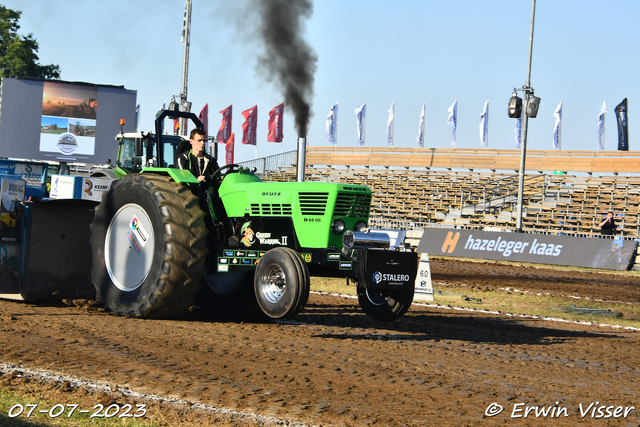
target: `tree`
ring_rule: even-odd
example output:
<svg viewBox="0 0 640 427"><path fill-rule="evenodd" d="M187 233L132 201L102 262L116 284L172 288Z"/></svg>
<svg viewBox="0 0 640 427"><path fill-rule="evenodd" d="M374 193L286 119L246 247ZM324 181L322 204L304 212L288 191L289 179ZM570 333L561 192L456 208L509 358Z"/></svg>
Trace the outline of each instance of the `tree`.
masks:
<svg viewBox="0 0 640 427"><path fill-rule="evenodd" d="M60 69L58 65L42 65L38 63L38 44L32 34L24 35L18 34L19 26L18 22L22 12L12 10L0 5L0 77L33 77L51 79L60 79Z"/></svg>

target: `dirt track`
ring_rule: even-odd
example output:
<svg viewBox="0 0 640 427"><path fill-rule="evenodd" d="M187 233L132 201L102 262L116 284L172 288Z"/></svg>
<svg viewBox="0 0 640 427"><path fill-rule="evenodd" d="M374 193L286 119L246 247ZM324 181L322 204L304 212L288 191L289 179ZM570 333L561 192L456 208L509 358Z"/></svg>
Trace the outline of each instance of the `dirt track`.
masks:
<svg viewBox="0 0 640 427"><path fill-rule="evenodd" d="M160 425L272 425L289 422L316 425L379 425L383 426L508 424L529 425L636 425L640 420L637 361L640 356L640 333L617 329L525 319L414 306L403 318L389 324L376 324L359 311L356 299L312 294L306 309L294 321L262 324L206 318L196 312L188 320L168 321L117 318L99 309L0 302L0 362L53 371L164 397L172 397L238 411L228 414L171 408L165 405L150 405L149 419L164 419ZM640 276L502 266L494 263L474 263L431 260L434 281L493 289L507 286L527 290L639 303ZM93 394L68 383L33 388L62 403L79 403L90 409L97 403L126 403L127 398ZM6 373L0 377L1 387L28 390L35 382ZM594 406L604 406L619 419L600 417ZM492 418L484 414L496 408L499 404L504 410ZM524 419L526 407L537 406L538 418L533 408ZM545 421L539 411L549 409ZM266 418L242 416L254 413Z"/></svg>

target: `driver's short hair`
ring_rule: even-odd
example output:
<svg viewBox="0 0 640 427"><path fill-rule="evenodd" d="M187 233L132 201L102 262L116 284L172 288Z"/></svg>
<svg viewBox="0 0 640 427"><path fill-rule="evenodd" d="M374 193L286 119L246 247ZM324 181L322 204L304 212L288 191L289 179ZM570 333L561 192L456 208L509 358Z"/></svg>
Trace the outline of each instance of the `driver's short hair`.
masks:
<svg viewBox="0 0 640 427"><path fill-rule="evenodd" d="M197 133L197 135L201 135L206 137L206 133L204 129L198 128L194 128L190 133L190 139L194 139L194 137Z"/></svg>

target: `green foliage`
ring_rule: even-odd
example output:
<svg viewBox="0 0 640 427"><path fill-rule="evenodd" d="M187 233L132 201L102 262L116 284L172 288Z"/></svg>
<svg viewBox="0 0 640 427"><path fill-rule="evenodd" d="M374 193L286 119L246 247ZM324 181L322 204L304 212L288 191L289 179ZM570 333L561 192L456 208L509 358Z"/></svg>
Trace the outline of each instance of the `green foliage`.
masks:
<svg viewBox="0 0 640 427"><path fill-rule="evenodd" d="M32 34L24 35L18 34L19 26L18 22L22 12L12 10L0 5L0 77L33 77L51 79L60 79L60 69L58 65L42 65L38 63L38 44Z"/></svg>

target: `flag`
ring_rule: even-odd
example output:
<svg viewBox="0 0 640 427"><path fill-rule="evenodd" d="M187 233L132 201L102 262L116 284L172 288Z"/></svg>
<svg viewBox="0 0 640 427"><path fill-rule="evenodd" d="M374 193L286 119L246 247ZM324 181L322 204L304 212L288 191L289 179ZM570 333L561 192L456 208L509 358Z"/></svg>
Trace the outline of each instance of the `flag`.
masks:
<svg viewBox="0 0 640 427"><path fill-rule="evenodd" d="M417 141L417 142L420 147L424 147L424 140L425 118L425 114L426 102L423 102L420 119L418 132Z"/></svg>
<svg viewBox="0 0 640 427"><path fill-rule="evenodd" d="M212 141L208 139L208 102L203 108L199 114L199 118L203 125L204 130L207 138L207 141L205 147L205 152L210 155L213 155L212 145Z"/></svg>
<svg viewBox="0 0 640 427"><path fill-rule="evenodd" d="M523 114L521 111L521 115L517 118L515 128L515 148L520 150L521 146L522 134L522 122Z"/></svg>
<svg viewBox="0 0 640 427"><path fill-rule="evenodd" d="M185 0L185 10L183 18L183 24L181 40L181 44L185 45L185 44L190 44L190 18L191 12L190 7L191 0Z"/></svg>
<svg viewBox="0 0 640 427"><path fill-rule="evenodd" d="M166 108L166 102L164 102L162 106L156 114L155 118L157 119Z"/></svg>
<svg viewBox="0 0 640 427"><path fill-rule="evenodd" d="M365 146L365 138L366 116L366 102L359 107L355 109L357 123L357 127L358 139L359 146Z"/></svg>
<svg viewBox="0 0 640 427"><path fill-rule="evenodd" d="M394 119L395 101L393 101L389 110L388 109L389 114L387 128L387 143L389 146L393 146L394 128Z"/></svg>
<svg viewBox="0 0 640 427"><path fill-rule="evenodd" d="M236 133L232 132L227 142L226 143L226 157L225 155L226 163L229 165L234 163L234 150L235 134Z"/></svg>
<svg viewBox="0 0 640 427"><path fill-rule="evenodd" d="M337 143L337 123L338 105L337 101L331 108L329 113L326 119L327 138L330 143L336 145Z"/></svg>
<svg viewBox="0 0 640 427"><path fill-rule="evenodd" d="M553 147L556 149L561 149L561 136L562 114L562 101L561 101L554 112L554 115L556 119L553 135Z"/></svg>
<svg viewBox="0 0 640 427"><path fill-rule="evenodd" d="M598 150L604 150L605 134L605 118L607 110L606 101L604 101L600 112L597 117L598 127Z"/></svg>
<svg viewBox="0 0 640 427"><path fill-rule="evenodd" d="M618 150L623 151L629 151L628 136L628 122L627 101L626 97L621 103L616 106L615 111L617 121L618 125Z"/></svg>
<svg viewBox="0 0 640 427"><path fill-rule="evenodd" d="M282 132L283 126L283 122L284 102L272 109L269 113L268 128L268 132L267 141L281 143L283 138L283 134Z"/></svg>
<svg viewBox="0 0 640 427"><path fill-rule="evenodd" d="M456 145L456 138L457 116L457 99L449 108L447 111L450 113L447 119L447 122L451 130L452 134L452 145L455 149Z"/></svg>
<svg viewBox="0 0 640 427"><path fill-rule="evenodd" d="M232 124L232 105L219 112L223 115L222 123L218 132L216 139L218 143L224 143L226 144L229 140L231 134Z"/></svg>
<svg viewBox="0 0 640 427"><path fill-rule="evenodd" d="M249 109L242 112L242 114L245 118L245 121L242 126L243 131L242 144L249 145L257 145L256 137L257 121L258 108L257 103L255 106Z"/></svg>
<svg viewBox="0 0 640 427"><path fill-rule="evenodd" d="M158 118L166 108L166 102L164 102L162 106L158 112L156 114L155 118L158 119ZM164 119L160 124L160 132L163 133L164 133Z"/></svg>
<svg viewBox="0 0 640 427"><path fill-rule="evenodd" d="M136 132L139 132L140 130L140 104L138 104L135 111L136 113L136 120L135 124Z"/></svg>
<svg viewBox="0 0 640 427"><path fill-rule="evenodd" d="M207 136L208 136L208 103L207 103L200 112L198 117L203 124L204 129Z"/></svg>
<svg viewBox="0 0 640 427"><path fill-rule="evenodd" d="M479 127L481 147L488 148L488 131L489 109L489 101L487 100L484 105L483 111L480 116L480 123Z"/></svg>

